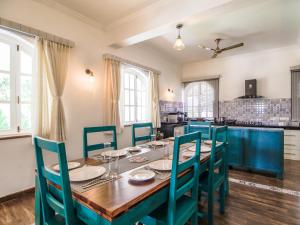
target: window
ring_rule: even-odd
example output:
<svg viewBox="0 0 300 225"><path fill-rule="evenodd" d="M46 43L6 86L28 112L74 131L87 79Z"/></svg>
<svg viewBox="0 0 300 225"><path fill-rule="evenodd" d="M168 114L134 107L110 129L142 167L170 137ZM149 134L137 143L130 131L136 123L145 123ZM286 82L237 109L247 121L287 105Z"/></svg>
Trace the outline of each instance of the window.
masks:
<svg viewBox="0 0 300 225"><path fill-rule="evenodd" d="M129 65L121 64L121 78L122 82L121 89L121 102L120 100L121 106L121 116L124 124L126 125L138 122L143 122L150 121L149 93L149 74L148 72Z"/></svg>
<svg viewBox="0 0 300 225"><path fill-rule="evenodd" d="M32 126L32 105L33 63L34 46L30 42L13 33L2 30L0 30L0 133L4 134L6 133L25 132L30 130Z"/></svg>
<svg viewBox="0 0 300 225"><path fill-rule="evenodd" d="M194 82L187 84L184 90L184 100L185 110L188 114L188 117L193 118L210 118L218 116L218 80L210 80L208 81L204 81Z"/></svg>

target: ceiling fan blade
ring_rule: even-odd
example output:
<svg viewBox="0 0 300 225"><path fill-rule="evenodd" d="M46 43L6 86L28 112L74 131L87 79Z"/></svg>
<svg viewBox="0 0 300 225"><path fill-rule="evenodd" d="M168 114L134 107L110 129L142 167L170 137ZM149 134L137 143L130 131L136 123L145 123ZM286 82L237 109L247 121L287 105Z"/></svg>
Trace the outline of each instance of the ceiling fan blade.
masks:
<svg viewBox="0 0 300 225"><path fill-rule="evenodd" d="M244 43L240 43L238 44L237 44L227 47L221 49L221 51L223 51L230 50L236 48L241 47L245 44Z"/></svg>
<svg viewBox="0 0 300 225"><path fill-rule="evenodd" d="M198 47L209 51L215 51L215 49L210 48L203 45L198 45Z"/></svg>
<svg viewBox="0 0 300 225"><path fill-rule="evenodd" d="M216 58L218 54L216 51L213 56L212 57L212 58Z"/></svg>

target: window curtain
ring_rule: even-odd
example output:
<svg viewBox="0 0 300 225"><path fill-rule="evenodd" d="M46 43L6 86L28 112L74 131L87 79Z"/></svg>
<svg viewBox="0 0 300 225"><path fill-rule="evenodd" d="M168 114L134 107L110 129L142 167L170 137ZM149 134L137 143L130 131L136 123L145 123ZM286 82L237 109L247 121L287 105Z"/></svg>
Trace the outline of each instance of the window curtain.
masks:
<svg viewBox="0 0 300 225"><path fill-rule="evenodd" d="M150 87L151 105L151 120L154 128L160 128L161 126L160 114L159 105L159 74L156 73L151 71L150 74Z"/></svg>
<svg viewBox="0 0 300 225"><path fill-rule="evenodd" d="M291 76L292 94L292 120L299 121L300 121L300 69L296 70L292 70L291 72Z"/></svg>
<svg viewBox="0 0 300 225"><path fill-rule="evenodd" d="M37 135L55 140L62 141L66 141L65 117L63 103L61 98L63 93L67 74L70 51L70 47L65 45L42 39L37 39L38 57L38 76L37 83L38 87L37 112ZM52 101L50 103L49 93Z"/></svg>
<svg viewBox="0 0 300 225"><path fill-rule="evenodd" d="M219 116L219 79L213 79L211 80L207 80L206 82L213 87L214 91L214 95L213 110L213 117L218 118Z"/></svg>
<svg viewBox="0 0 300 225"><path fill-rule="evenodd" d="M104 61L105 66L106 86L106 111L105 113L107 118L106 119L108 125L115 125L118 133L122 132L124 127L122 123L121 122L119 105L121 86L121 80L120 65L121 65L120 61L113 59L109 58L105 58Z"/></svg>

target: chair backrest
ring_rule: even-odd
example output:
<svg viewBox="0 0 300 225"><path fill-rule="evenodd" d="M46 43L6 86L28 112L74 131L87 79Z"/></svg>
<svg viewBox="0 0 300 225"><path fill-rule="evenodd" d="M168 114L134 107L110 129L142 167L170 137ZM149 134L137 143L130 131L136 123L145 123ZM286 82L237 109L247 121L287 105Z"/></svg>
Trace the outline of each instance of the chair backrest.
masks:
<svg viewBox="0 0 300 225"><path fill-rule="evenodd" d="M226 126L221 126L223 127L219 127L213 128L212 135L212 146L210 158L209 173L209 184L212 184L216 175L216 168L218 173L218 174L225 178L226 168L227 153L226 151L228 143L227 144L228 131L228 127ZM217 145L217 141L219 142Z"/></svg>
<svg viewBox="0 0 300 225"><path fill-rule="evenodd" d="M202 139L210 140L211 138L211 122L207 121L189 121L187 127L187 133L191 133L193 132L200 131L202 135Z"/></svg>
<svg viewBox="0 0 300 225"><path fill-rule="evenodd" d="M141 141L149 141L151 140L151 136L153 133L153 126L151 122L147 123L136 123L132 125L132 145L135 146L136 146L136 142ZM136 136L136 129L140 129L138 128L149 128L149 133L145 135L141 136Z"/></svg>
<svg viewBox="0 0 300 225"><path fill-rule="evenodd" d="M64 217L67 225L77 224L77 220L75 216L75 211L73 203L70 185L67 162L65 148L65 144L61 142L57 142L44 139L39 137L34 137L36 163L37 167L38 185L39 189L41 198L44 223L47 224L56 213ZM57 173L44 166L43 150L57 154L60 171ZM52 185L57 185L62 189L58 189ZM49 181L53 184L48 184Z"/></svg>
<svg viewBox="0 0 300 225"><path fill-rule="evenodd" d="M86 158L88 157L88 152L90 151L99 150L105 148L104 143L93 144L89 145L88 142L88 134L91 133L111 132L112 132L113 138L111 142L109 147L112 147L115 151L117 148L117 143L116 126L112 125L113 126L107 126L89 127L85 127L83 130L83 157Z"/></svg>
<svg viewBox="0 0 300 225"><path fill-rule="evenodd" d="M179 137L175 137L174 145L172 166L170 188L169 192L168 209L168 224L175 224L176 216L175 214L176 210L176 201L186 193L191 190L191 198L197 202L198 202L198 187L199 179L200 159L201 137L201 132L193 132L195 133L190 133ZM196 141L196 148L195 155L187 160L181 163L179 163L180 150L180 146L186 143L194 142L192 141ZM193 174L189 176L187 180L185 180L184 184L178 184L178 178L179 174L188 169L191 169ZM180 221L183 223L186 221Z"/></svg>

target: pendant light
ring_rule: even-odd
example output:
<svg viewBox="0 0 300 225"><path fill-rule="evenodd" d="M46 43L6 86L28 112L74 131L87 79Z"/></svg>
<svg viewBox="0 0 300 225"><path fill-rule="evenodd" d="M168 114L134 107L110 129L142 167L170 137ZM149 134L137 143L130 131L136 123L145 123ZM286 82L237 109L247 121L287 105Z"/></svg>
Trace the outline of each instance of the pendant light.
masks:
<svg viewBox="0 0 300 225"><path fill-rule="evenodd" d="M180 51L184 49L185 47L185 46L181 38L180 31L180 30L183 26L182 24L178 24L176 27L178 30L178 35L174 44L173 48L178 51Z"/></svg>

